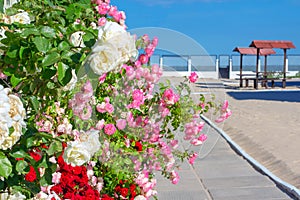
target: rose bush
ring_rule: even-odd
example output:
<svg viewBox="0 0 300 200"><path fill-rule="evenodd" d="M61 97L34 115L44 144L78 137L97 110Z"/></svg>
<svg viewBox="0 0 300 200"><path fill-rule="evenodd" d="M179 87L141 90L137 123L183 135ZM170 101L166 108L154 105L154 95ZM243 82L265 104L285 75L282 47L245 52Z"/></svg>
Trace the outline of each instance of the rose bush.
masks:
<svg viewBox="0 0 300 200"><path fill-rule="evenodd" d="M125 13L110 4L110 0L73 0L69 1L59 0L22 0L0 16L1 35L0 46L1 52L0 63L0 195L5 199L147 199L157 195L155 173L160 172L174 184L179 181L178 166L186 158L192 165L198 154L190 150L178 148L183 141L196 146L202 144L207 137L201 132L204 124L199 120L199 115L218 106L213 102L207 102L202 95L196 105L190 95L190 89L188 84L196 81L198 75L194 73L174 88L169 83L163 84L160 80L162 69L157 65L150 65L149 61L158 42L157 38L151 39L146 35L138 39L125 30ZM223 121L231 115L227 102L220 107L221 115L216 121Z"/></svg>

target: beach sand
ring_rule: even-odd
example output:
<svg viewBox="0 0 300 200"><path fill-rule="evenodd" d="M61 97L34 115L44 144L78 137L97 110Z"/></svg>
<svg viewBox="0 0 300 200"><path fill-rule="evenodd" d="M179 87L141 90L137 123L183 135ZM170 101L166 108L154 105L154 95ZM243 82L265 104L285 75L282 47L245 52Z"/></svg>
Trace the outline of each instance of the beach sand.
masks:
<svg viewBox="0 0 300 200"><path fill-rule="evenodd" d="M263 100L238 100L227 94L227 96L233 115L224 123L223 130L239 145L250 155L273 173L284 181L293 185L298 188L300 188L300 110L300 98L298 102Z"/></svg>
<svg viewBox="0 0 300 200"><path fill-rule="evenodd" d="M257 91L250 88L240 90L224 89L225 97L229 102L233 114L228 120L221 124L218 124L241 148L270 171L284 181L300 189L300 89L297 81L297 84L291 85L284 89L277 87L273 89L267 89L261 88ZM223 92L216 90L223 97Z"/></svg>
<svg viewBox="0 0 300 200"><path fill-rule="evenodd" d="M226 132L242 149L270 171L282 180L300 189L300 79L294 80L296 84L289 84L285 90L278 86L272 89L259 88L259 91L252 88L248 88L238 89L238 81L231 80L199 79L197 83L191 85L192 90L195 102L200 93L204 94L207 98L213 93L216 97L216 102L223 102L225 99L229 101L229 106L232 112L232 116L224 122L216 125ZM176 77L168 78L174 83L178 83L182 78ZM217 117L208 112L206 115L211 121ZM289 79L287 83L292 83Z"/></svg>

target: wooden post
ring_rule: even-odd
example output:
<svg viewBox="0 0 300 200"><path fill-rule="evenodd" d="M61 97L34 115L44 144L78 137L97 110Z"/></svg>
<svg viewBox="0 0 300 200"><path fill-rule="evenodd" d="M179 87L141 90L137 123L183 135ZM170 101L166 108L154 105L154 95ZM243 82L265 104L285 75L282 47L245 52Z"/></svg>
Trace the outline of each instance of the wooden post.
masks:
<svg viewBox="0 0 300 200"><path fill-rule="evenodd" d="M287 62L286 64L287 57L286 53L287 55L286 51L287 53L287 49L283 49L284 51L284 60L283 73L282 88L285 88L286 86L286 66Z"/></svg>
<svg viewBox="0 0 300 200"><path fill-rule="evenodd" d="M243 54L240 54L240 87L243 87L242 73L243 57Z"/></svg>
<svg viewBox="0 0 300 200"><path fill-rule="evenodd" d="M263 86L267 88L268 81L267 80L267 55L263 56L265 57L264 62L264 75Z"/></svg>
<svg viewBox="0 0 300 200"><path fill-rule="evenodd" d="M258 73L259 63L259 54L260 50L261 49L257 48L257 52L256 67L256 78L254 82L254 88L257 89L258 89L258 79L259 71Z"/></svg>

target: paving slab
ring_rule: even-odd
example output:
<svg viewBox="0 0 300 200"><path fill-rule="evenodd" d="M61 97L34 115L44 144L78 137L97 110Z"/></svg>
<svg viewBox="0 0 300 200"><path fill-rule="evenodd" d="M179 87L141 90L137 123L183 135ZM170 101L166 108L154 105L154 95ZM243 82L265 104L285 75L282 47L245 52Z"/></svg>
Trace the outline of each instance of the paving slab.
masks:
<svg viewBox="0 0 300 200"><path fill-rule="evenodd" d="M227 142L216 130L211 128L209 125L205 125L205 131L209 138L200 150L198 159L196 159L195 164L192 166L186 162L182 166L178 171L179 175L181 179L177 185L170 184L170 181L163 179L163 177L158 176L158 186L157 184L158 198L161 200L190 200L188 199L202 200L283 200L294 199L282 190L268 177L254 169L244 158L236 153Z"/></svg>

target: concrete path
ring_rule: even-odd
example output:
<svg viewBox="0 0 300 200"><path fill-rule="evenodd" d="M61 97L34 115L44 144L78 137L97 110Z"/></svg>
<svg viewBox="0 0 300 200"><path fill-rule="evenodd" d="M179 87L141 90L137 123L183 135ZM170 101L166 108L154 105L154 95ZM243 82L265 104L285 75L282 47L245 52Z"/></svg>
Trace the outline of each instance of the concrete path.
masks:
<svg viewBox="0 0 300 200"><path fill-rule="evenodd" d="M159 200L281 200L296 199L295 197L291 197L283 191L278 188L268 177L255 170L245 159L232 150L232 149L225 139L214 129L210 126L206 124L204 132L208 135L208 139L199 152L200 157L195 162L193 167L186 162L179 171L181 179L177 185L174 185L167 180L157 176L158 182L157 188Z"/></svg>

